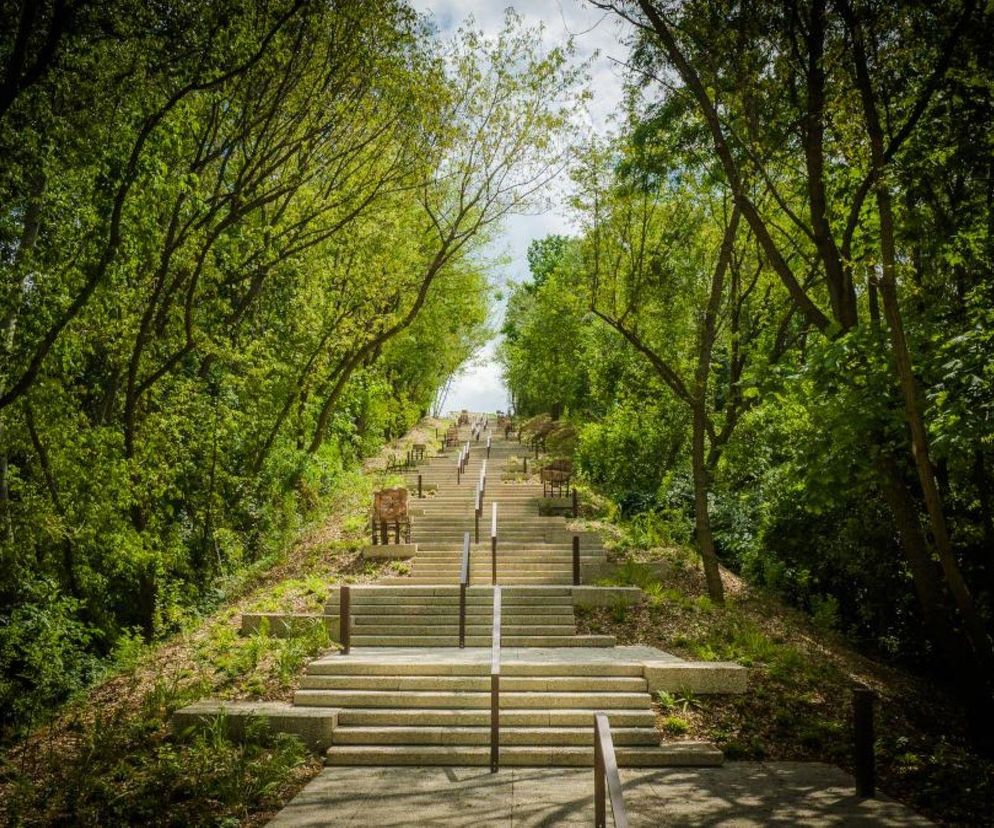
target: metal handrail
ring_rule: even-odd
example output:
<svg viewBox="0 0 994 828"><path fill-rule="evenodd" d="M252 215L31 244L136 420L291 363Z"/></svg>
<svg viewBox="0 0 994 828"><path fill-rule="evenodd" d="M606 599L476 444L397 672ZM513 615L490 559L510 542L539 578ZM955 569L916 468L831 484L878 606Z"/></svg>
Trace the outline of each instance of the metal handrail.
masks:
<svg viewBox="0 0 994 828"><path fill-rule="evenodd" d="M501 659L500 655L501 643L501 589L498 585L493 587L493 595L492 655L491 660L491 722L490 745L490 773L496 773L499 769L499 704Z"/></svg>
<svg viewBox="0 0 994 828"><path fill-rule="evenodd" d="M606 828L605 781L610 798L615 828L627 828L628 822L621 783L609 723L605 713L597 711L594 715L594 780L595 824L596 828Z"/></svg>
<svg viewBox="0 0 994 828"><path fill-rule="evenodd" d="M491 545L492 573L492 585L497 586L497 534L498 506L495 500L492 505Z"/></svg>
<svg viewBox="0 0 994 828"><path fill-rule="evenodd" d="M459 647L464 649L465 645L466 613L466 592L470 576L470 536L468 531L464 535L460 581L459 604Z"/></svg>
<svg viewBox="0 0 994 828"><path fill-rule="evenodd" d="M479 523L482 516L483 500L483 492L480 486L478 485L475 493L474 514L475 536L475 542L479 544L480 540Z"/></svg>
<svg viewBox="0 0 994 828"><path fill-rule="evenodd" d="M572 577L573 585L580 585L581 581L580 537L575 533L572 537Z"/></svg>
<svg viewBox="0 0 994 828"><path fill-rule="evenodd" d="M339 632L340 642L342 646L341 650L341 654L346 655L350 654L351 609L351 597L350 586L347 584L342 584L340 588L339 599Z"/></svg>

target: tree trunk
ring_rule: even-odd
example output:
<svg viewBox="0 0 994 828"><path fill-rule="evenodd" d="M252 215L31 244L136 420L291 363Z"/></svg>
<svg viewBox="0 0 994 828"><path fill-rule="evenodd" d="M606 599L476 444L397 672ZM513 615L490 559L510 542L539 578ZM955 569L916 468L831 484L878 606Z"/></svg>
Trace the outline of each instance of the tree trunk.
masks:
<svg viewBox="0 0 994 828"><path fill-rule="evenodd" d="M969 663L969 654L961 639L956 636L951 624L952 613L923 533L914 499L893 458L882 454L877 463L884 497L890 509L911 574L927 634L939 651L939 657L944 660L948 668L958 670L962 664Z"/></svg>
<svg viewBox="0 0 994 828"><path fill-rule="evenodd" d="M986 551L983 563L986 572L987 584L991 602L994 602L994 512L992 508L990 494L990 483L987 473L983 449L977 449L974 454L973 475L974 481L978 494L983 537L983 545Z"/></svg>
<svg viewBox="0 0 994 828"><path fill-rule="evenodd" d="M701 556L709 597L716 603L724 603L723 586L711 528L708 505L708 494L710 486L710 474L705 462L706 412L701 404L695 404L693 408L692 465L695 509L695 531L697 545Z"/></svg>
<svg viewBox="0 0 994 828"><path fill-rule="evenodd" d="M157 598L157 585L153 566L149 564L139 573L138 594L138 603L137 608L144 641L149 644L154 639L155 625L155 613Z"/></svg>

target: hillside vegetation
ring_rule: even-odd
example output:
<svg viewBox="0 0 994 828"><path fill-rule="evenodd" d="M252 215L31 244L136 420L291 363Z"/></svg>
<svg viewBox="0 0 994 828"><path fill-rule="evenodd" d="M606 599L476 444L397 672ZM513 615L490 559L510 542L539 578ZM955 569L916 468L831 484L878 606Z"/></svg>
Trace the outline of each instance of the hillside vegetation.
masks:
<svg viewBox="0 0 994 828"><path fill-rule="evenodd" d="M968 2L879 4L853 0L733 3L593 2L629 26L629 95L615 135L583 145L572 170L575 235L540 238L529 248L530 278L511 288L500 351L511 399L552 455L572 456L580 473L633 521L650 527L669 543L694 545L703 569L709 600L718 607L727 598L721 567L778 596L879 659L934 677L953 692L978 749L994 756L994 717L994 477L994 236L990 136L994 134L989 43L994 27L991 5Z"/></svg>
<svg viewBox="0 0 994 828"><path fill-rule="evenodd" d="M95 686L78 694L43 725L0 755L0 823L7 825L79 824L84 825L261 825L323 767L319 759L295 737L251 730L244 740L232 741L221 721L205 731L184 734L169 727L172 712L205 697L238 700L289 700L308 661L333 646L322 626L299 638L275 638L263 633L239 636L240 614L255 611L322 611L333 584L367 582L379 576L384 565L364 561L359 550L366 541L366 519L373 489L402 482L384 467L414 442L431 442L437 421L426 421L370 459L362 470L341 476L315 507L313 520L283 549L227 585L216 611L190 619L164 641L147 645L136 639L120 649Z"/></svg>
<svg viewBox="0 0 994 828"><path fill-rule="evenodd" d="M143 643L164 639L227 599L228 585L268 567L328 494L348 481L361 461L426 414L453 373L484 342L491 293L481 249L507 212L528 209L536 191L558 170L578 95L578 69L512 15L495 38L467 28L445 41L401 0L155 3L85 0L4 4L0 32L0 502L0 743L19 737Z"/></svg>
<svg viewBox="0 0 994 828"><path fill-rule="evenodd" d="M708 598L707 585L691 548L670 545L642 521L616 523L600 519L584 523L605 533L619 571L604 582L640 586L647 599L637 606L587 610L579 619L580 630L616 635L619 644L647 644L689 659L734 661L750 667L749 691L741 696L705 697L687 693L663 693L656 696L657 724L666 739L708 739L720 746L728 760L823 761L852 770L852 688L858 684L872 688L877 696L875 752L880 790L943 825L983 825L994 810L994 761L978 754L954 688L860 652L833 628L832 619L789 608L769 590L751 585L726 569L721 572L727 600L721 606Z"/></svg>

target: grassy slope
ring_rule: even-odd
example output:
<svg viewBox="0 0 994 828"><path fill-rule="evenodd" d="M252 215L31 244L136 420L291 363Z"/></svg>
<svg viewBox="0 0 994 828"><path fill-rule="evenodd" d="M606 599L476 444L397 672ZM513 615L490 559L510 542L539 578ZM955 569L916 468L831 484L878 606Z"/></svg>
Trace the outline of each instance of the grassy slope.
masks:
<svg viewBox="0 0 994 828"><path fill-rule="evenodd" d="M431 442L427 430L416 429L366 463L363 472L344 475L318 508L318 517L274 566L250 574L229 587L227 604L161 644L123 653L115 670L104 681L65 706L46 726L0 755L0 825L213 825L262 824L320 770L321 762L293 738L268 738L260 733L242 745L228 740L219 728L178 738L167 727L172 711L205 696L233 699L289 699L306 662L330 645L322 629L309 638L282 640L260 635L242 638L237 631L242 611L317 611L324 604L330 583L372 581L383 566L364 562L358 550L365 538L366 516L374 487L400 482L385 470L388 458L409 442Z"/></svg>
<svg viewBox="0 0 994 828"><path fill-rule="evenodd" d="M687 658L706 660L734 660L751 667L749 692L739 697L701 698L676 693L657 700L659 727L671 738L709 738L718 744L730 759L826 761L851 770L850 689L855 681L865 683L878 693L876 744L879 788L941 823L969 825L994 824L994 762L971 753L961 712L945 692L928 681L861 655L839 635L815 627L810 617L747 585L727 571L723 575L728 601L720 608L707 599L705 584L693 554L683 549L662 548L650 550L631 549L616 558L627 561L618 580L644 588L649 599L639 607L587 611L579 621L585 631L613 633L622 644L648 644ZM667 575L656 580L640 561L663 561ZM624 545L617 527L604 527Z"/></svg>

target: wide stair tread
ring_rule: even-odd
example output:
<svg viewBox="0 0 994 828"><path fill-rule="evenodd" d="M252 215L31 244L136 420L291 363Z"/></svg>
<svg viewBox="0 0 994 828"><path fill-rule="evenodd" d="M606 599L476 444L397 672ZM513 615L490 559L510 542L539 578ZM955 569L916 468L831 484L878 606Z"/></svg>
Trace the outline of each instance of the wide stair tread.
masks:
<svg viewBox="0 0 994 828"><path fill-rule="evenodd" d="M327 764L340 766L359 765L485 766L489 764L489 747L459 746L404 746L396 745L360 746L330 747L326 759ZM619 767L668 767L718 765L722 763L723 755L708 743L692 742L677 742L659 746L616 747L615 754ZM593 747L559 746L512 746L500 747L500 762L502 766L568 766L587 767L593 764Z"/></svg>

